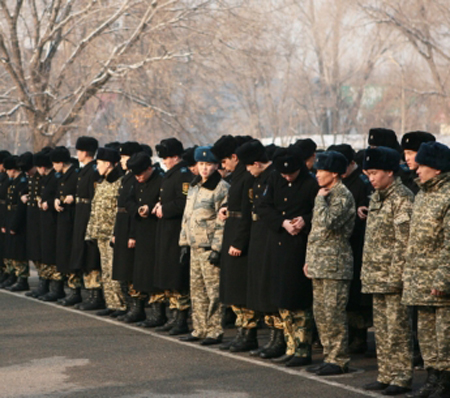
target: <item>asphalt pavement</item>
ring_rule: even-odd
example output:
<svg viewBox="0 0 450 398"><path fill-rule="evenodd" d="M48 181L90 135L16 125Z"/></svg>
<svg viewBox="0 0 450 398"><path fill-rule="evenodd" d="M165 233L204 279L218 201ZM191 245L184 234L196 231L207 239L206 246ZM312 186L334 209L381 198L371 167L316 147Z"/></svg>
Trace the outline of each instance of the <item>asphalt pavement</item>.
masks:
<svg viewBox="0 0 450 398"><path fill-rule="evenodd" d="M190 398L309 397L331 398L378 397L382 395L362 390L361 386L376 379L376 360L362 355L352 356L351 373L342 376L320 377L308 373L302 368L289 368L251 357L247 353L235 354L201 346L197 343L183 343L165 334L121 323L111 318L97 317L94 312L85 312L25 297L23 293L16 293L0 290L0 398L77 397L166 398L171 397ZM259 330L260 340L263 345L268 336L268 330ZM415 385L424 378L424 371L416 371ZM321 362L321 352L316 350L313 358L315 363ZM234 330L227 330L225 338L232 338Z"/></svg>

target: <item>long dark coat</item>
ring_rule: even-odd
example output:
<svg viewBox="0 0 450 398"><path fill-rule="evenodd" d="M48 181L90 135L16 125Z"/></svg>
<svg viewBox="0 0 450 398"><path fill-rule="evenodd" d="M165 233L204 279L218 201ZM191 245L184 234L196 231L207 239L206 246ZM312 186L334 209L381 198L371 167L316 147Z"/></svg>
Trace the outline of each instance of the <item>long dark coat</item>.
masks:
<svg viewBox="0 0 450 398"><path fill-rule="evenodd" d="M56 251L56 262L57 270L62 273L71 273L70 260L72 247L75 212L75 203L69 204L71 205L63 204L64 210L58 213L57 220ZM62 203L66 195L71 195L75 196L78 178L78 171L73 165L63 174L59 174L56 197L60 199Z"/></svg>
<svg viewBox="0 0 450 398"><path fill-rule="evenodd" d="M356 216L354 229L350 239L354 259L353 278L350 288L350 293L347 310L352 311L356 311L361 310L363 306L370 307L372 302L371 295L361 294L361 282L360 278L361 272L364 240L366 225L366 221ZM347 187L354 197L356 208L357 209L361 206L368 206L373 188L368 180L363 176L360 167L349 176L341 181Z"/></svg>
<svg viewBox="0 0 450 398"><path fill-rule="evenodd" d="M27 192L28 196L27 209L27 259L33 261L41 261L41 238L40 217L40 213L38 205L38 199L41 195L40 190L41 190L40 185L41 176L36 172L34 176L28 178L28 187Z"/></svg>
<svg viewBox="0 0 450 398"><path fill-rule="evenodd" d="M154 280L155 286L163 290L174 290L180 292L185 292L189 290L189 267L181 267L179 263L180 255L180 248L178 244L181 228L181 224L187 196L189 185L192 180L193 176L187 167L187 164L183 161L174 166L173 168L167 171L162 180L160 194L160 201L162 205L163 216L158 222L156 236L156 256Z"/></svg>
<svg viewBox="0 0 450 398"><path fill-rule="evenodd" d="M250 238L251 220L251 210L252 206L250 200L254 178L246 169L245 164L239 163L232 174L230 187L227 200L227 210L232 215L228 217L225 223L221 257L220 288L220 299L223 304L246 307L247 297L248 255L248 247ZM228 254L230 245L242 251L241 257L234 257ZM240 217L232 216L233 213L240 214Z"/></svg>
<svg viewBox="0 0 450 398"><path fill-rule="evenodd" d="M260 207L261 218L269 228L269 236L267 242L267 248L264 267L270 267L272 278L271 290L266 293L270 296L270 301L275 308L291 310L303 310L312 307L312 287L311 280L304 275L303 268L305 259L308 234L310 230L315 197L318 191L318 185L314 177L310 175L308 171L302 169L296 180L290 183L277 172L272 173L269 179L267 189ZM294 236L290 235L282 226L283 220L290 220L299 216L303 217L306 225L298 235Z"/></svg>
<svg viewBox="0 0 450 398"><path fill-rule="evenodd" d="M156 216L151 214L146 218L139 217L138 208L144 205L148 205L150 212L159 200L160 189L162 180L162 176L155 169L146 183L136 183L129 200L131 203L126 206L130 210L130 214L136 222L136 242L134 264L132 284L137 291L151 293L155 291L154 284L154 273L155 257L156 235L157 224L158 220Z"/></svg>
<svg viewBox="0 0 450 398"><path fill-rule="evenodd" d="M6 172L2 172L0 175L0 228L4 228L6 225L6 201L8 189L10 182L9 178ZM1 266L4 256L5 234L0 232L0 264Z"/></svg>
<svg viewBox="0 0 450 398"><path fill-rule="evenodd" d="M6 200L6 224L5 247L5 258L20 261L27 261L26 248L26 220L27 206L21 201L21 196L25 194L27 189L27 179L24 173L22 173L10 183ZM15 231L14 235L10 234L10 231Z"/></svg>
<svg viewBox="0 0 450 398"><path fill-rule="evenodd" d="M276 172L272 164L260 175L255 180L253 184L252 219L248 258L247 307L253 310L267 313L271 312L275 312L279 309L273 305L268 294L272 289L273 282L270 265L265 260L267 253L267 242L269 234L269 229L266 223L260 218L260 208L268 183L269 178L273 172Z"/></svg>
<svg viewBox="0 0 450 398"><path fill-rule="evenodd" d="M92 261L86 258L85 235L90 216L91 208L91 202L94 196L95 190L95 185L99 178L96 166L96 162L93 160L87 164L79 171L76 192L76 200L74 226L70 264L70 268L72 271L79 270L87 270L87 263L89 263L89 269L100 269L100 263L92 264Z"/></svg>
<svg viewBox="0 0 450 398"><path fill-rule="evenodd" d="M41 203L48 203L48 209L45 211L40 208L40 223L41 245L41 260L43 264L50 265L56 265L56 244L57 222L58 214L54 207L54 200L56 196L58 181L55 170L51 170L49 174L41 177L40 183L41 187Z"/></svg>
<svg viewBox="0 0 450 398"><path fill-rule="evenodd" d="M129 197L134 189L134 184L137 183L134 174L129 171L123 178L119 189L118 204L118 211L115 224L114 231L115 242L114 247L113 270L112 278L115 280L128 282L133 279L134 256L135 250L134 248L128 248L128 239L136 239L135 230L135 222L127 208L127 202Z"/></svg>

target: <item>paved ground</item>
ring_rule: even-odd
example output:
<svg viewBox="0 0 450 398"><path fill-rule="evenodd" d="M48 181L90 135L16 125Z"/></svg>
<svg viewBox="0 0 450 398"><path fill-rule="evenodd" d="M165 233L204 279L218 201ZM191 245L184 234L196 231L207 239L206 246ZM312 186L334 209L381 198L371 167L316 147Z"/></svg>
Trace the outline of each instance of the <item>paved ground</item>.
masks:
<svg viewBox="0 0 450 398"><path fill-rule="evenodd" d="M374 359L355 355L351 365L354 371L347 375L324 378L319 378L300 369L290 369L251 357L247 354L232 354L194 344L182 343L175 338L146 329L125 325L110 318L104 319L90 313L69 309L27 298L23 295L0 290L0 398L13 397L88 397L159 398L176 397L201 398L294 397L349 398L379 395L360 390L362 385L376 378L376 364ZM423 380L424 372L420 371L415 373L418 381ZM317 351L314 355L314 362L320 362L321 354ZM267 330L261 330L262 344L267 337ZM226 336L231 337L234 333L229 329Z"/></svg>

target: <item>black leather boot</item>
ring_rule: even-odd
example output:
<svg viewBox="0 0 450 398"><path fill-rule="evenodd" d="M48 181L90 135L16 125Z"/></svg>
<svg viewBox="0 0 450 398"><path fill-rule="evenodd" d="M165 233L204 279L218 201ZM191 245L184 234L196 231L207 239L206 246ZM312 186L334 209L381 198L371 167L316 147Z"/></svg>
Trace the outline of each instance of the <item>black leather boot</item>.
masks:
<svg viewBox="0 0 450 398"><path fill-rule="evenodd" d="M69 295L62 299L58 300L58 304L68 307L82 302L81 289L82 288L76 288L74 289L70 289L70 291Z"/></svg>
<svg viewBox="0 0 450 398"><path fill-rule="evenodd" d="M0 275L0 285L4 282L9 278L10 274L5 272L1 272Z"/></svg>
<svg viewBox="0 0 450 398"><path fill-rule="evenodd" d="M145 321L137 323L137 326L148 328L152 328L164 325L167 321L167 318L165 310L165 303L153 303L151 306L151 312Z"/></svg>
<svg viewBox="0 0 450 398"><path fill-rule="evenodd" d="M146 319L145 306L145 300L144 300L137 298L133 298L132 297L129 311L124 315L119 317L121 318L117 318L122 322L127 323L133 323L142 321Z"/></svg>
<svg viewBox="0 0 450 398"><path fill-rule="evenodd" d="M257 333L257 328L250 329L244 329L242 339L231 345L229 349L230 352L246 352L258 348Z"/></svg>
<svg viewBox="0 0 450 398"><path fill-rule="evenodd" d="M52 280L51 282L50 280L50 289L48 293L38 298L39 300L49 302L56 302L57 300L65 297L64 285L64 281L56 281Z"/></svg>
<svg viewBox="0 0 450 398"><path fill-rule="evenodd" d="M5 288L7 290L14 292L28 291L29 289L28 278L26 277L20 277L22 278L18 278L16 282L12 285Z"/></svg>
<svg viewBox="0 0 450 398"><path fill-rule="evenodd" d="M105 309L105 301L104 301L102 289L90 289L89 292L89 300L85 302L81 302L78 306L77 309L84 311L88 311L99 310Z"/></svg>
<svg viewBox="0 0 450 398"><path fill-rule="evenodd" d="M430 396L436 388L439 381L440 376L440 372L438 370L431 368L427 368L427 378L425 382L419 389L408 394L406 394L406 397L411 398L426 398Z"/></svg>
<svg viewBox="0 0 450 398"><path fill-rule="evenodd" d="M238 327L237 332L233 340L226 342L222 343L219 347L220 350L229 350L232 345L234 344L238 344L243 338L243 336L245 331L243 328L239 328Z"/></svg>
<svg viewBox="0 0 450 398"><path fill-rule="evenodd" d="M169 331L169 335L175 336L178 335L190 333L189 332L188 322L187 324L189 310L185 310L183 311L177 311L177 314L175 326Z"/></svg>
<svg viewBox="0 0 450 398"><path fill-rule="evenodd" d="M50 281L41 277L40 276L37 288L32 290L29 292L25 293L25 296L35 298L37 298L46 294L49 292L49 287Z"/></svg>
<svg viewBox="0 0 450 398"><path fill-rule="evenodd" d="M5 288L11 286L16 283L17 277L16 278L15 274L9 274L8 278L0 285L0 288Z"/></svg>
<svg viewBox="0 0 450 398"><path fill-rule="evenodd" d="M250 351L250 355L253 356L259 356L262 351L265 350L266 350L272 346L274 342L275 334L275 328L271 328L270 330L269 341L263 346L256 349Z"/></svg>
<svg viewBox="0 0 450 398"><path fill-rule="evenodd" d="M450 398L450 371L441 371L439 381L438 381L435 389L429 397L430 398Z"/></svg>
<svg viewBox="0 0 450 398"><path fill-rule="evenodd" d="M276 329L275 332L274 341L272 345L272 346L267 349L262 351L259 356L262 358L267 359L276 358L281 356L285 354L286 349L286 345L284 337L284 331L281 329Z"/></svg>
<svg viewBox="0 0 450 398"><path fill-rule="evenodd" d="M160 332L167 332L171 330L176 324L178 314L178 310L175 309L175 310L170 311L172 312L168 320L165 324L161 326L156 328L155 331Z"/></svg>

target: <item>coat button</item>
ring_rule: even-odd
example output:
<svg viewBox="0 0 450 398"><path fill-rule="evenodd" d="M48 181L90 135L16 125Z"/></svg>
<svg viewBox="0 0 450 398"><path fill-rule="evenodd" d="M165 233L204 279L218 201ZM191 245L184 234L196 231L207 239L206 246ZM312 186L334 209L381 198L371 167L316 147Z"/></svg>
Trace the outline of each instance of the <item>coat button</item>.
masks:
<svg viewBox="0 0 450 398"><path fill-rule="evenodd" d="M286 198L284 198L284 200L286 203L288 199Z"/></svg>
<svg viewBox="0 0 450 398"><path fill-rule="evenodd" d="M287 213L284 211L283 210L282 215L285 215Z"/></svg>
<svg viewBox="0 0 450 398"><path fill-rule="evenodd" d="M281 242L279 242L279 246L283 245L281 243Z"/></svg>
<svg viewBox="0 0 450 398"><path fill-rule="evenodd" d="M292 183L289 183L288 186L291 187L292 185Z"/></svg>

